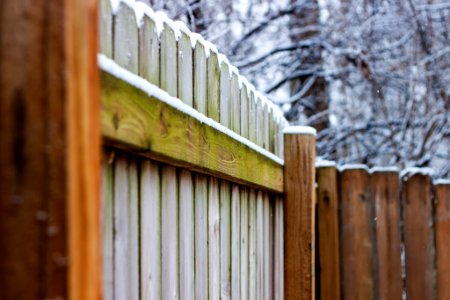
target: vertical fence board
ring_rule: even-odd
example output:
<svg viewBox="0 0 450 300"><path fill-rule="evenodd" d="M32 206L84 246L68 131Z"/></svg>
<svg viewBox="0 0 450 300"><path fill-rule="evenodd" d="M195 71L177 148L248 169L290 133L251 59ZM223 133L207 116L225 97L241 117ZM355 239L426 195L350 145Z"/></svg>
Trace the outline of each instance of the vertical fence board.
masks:
<svg viewBox="0 0 450 300"><path fill-rule="evenodd" d="M231 287L232 299L239 299L240 297L240 237L240 191L238 185L232 184L231 205L231 264L231 280L232 284Z"/></svg>
<svg viewBox="0 0 450 300"><path fill-rule="evenodd" d="M129 291L128 299L132 299L139 300L139 226L139 193L138 170L137 161L134 159L130 161L129 168L129 185L128 208L128 214L127 218L129 223L128 228L128 243L129 247L128 258L128 262Z"/></svg>
<svg viewBox="0 0 450 300"><path fill-rule="evenodd" d="M363 169L349 169L340 173L338 178L340 190L339 198L340 204L340 214L341 226L340 230L341 246L341 272L342 294L345 299L374 299L374 289L373 270L374 266L372 230L372 221L373 219L369 189L369 176L367 171Z"/></svg>
<svg viewBox="0 0 450 300"><path fill-rule="evenodd" d="M378 257L377 276L378 299L401 299L402 295L401 260L401 244L400 221L400 197L399 174L396 172L374 172L371 177L372 200L375 207L376 232L377 250L376 252Z"/></svg>
<svg viewBox="0 0 450 300"><path fill-rule="evenodd" d="M177 81L177 44L174 32L168 25L164 23L164 29L161 33L160 41L161 45L160 62L160 80L161 88L165 91L172 96L177 97L178 93L177 84L175 84Z"/></svg>
<svg viewBox="0 0 450 300"><path fill-rule="evenodd" d="M258 124L257 123L256 101L255 94L253 90L250 90L249 96L248 99L248 112L249 132L249 140L255 143L256 143L257 129Z"/></svg>
<svg viewBox="0 0 450 300"><path fill-rule="evenodd" d="M240 196L240 252L240 276L241 281L240 285L241 289L240 294L240 299L248 299L248 280L249 252L248 238L249 228L249 214L248 210L249 206L248 193L248 189L245 187L241 187Z"/></svg>
<svg viewBox="0 0 450 300"><path fill-rule="evenodd" d="M257 216L256 214L257 228L257 238L256 236L257 244L257 252L256 263L257 261L256 270L256 299L265 299L264 274L264 229L264 199L263 192L257 190L256 205L256 210Z"/></svg>
<svg viewBox="0 0 450 300"><path fill-rule="evenodd" d="M435 294L434 261L434 251L433 247L434 243L433 237L432 202L432 186L430 177L422 174L416 174L409 177L403 178L404 182L403 189L404 239L405 247L406 279L406 293L408 300L421 299L434 299Z"/></svg>
<svg viewBox="0 0 450 300"><path fill-rule="evenodd" d="M105 155L103 158L102 167L102 224L103 246L103 291L104 299L109 300L113 300L114 282L114 240L114 198L114 180L113 167L112 163L108 161L110 158Z"/></svg>
<svg viewBox="0 0 450 300"><path fill-rule="evenodd" d="M218 122L220 117L219 103L220 93L220 70L218 62L218 58L217 53L212 51L209 56L207 60L207 112L209 117Z"/></svg>
<svg viewBox="0 0 450 300"><path fill-rule="evenodd" d="M230 110L231 114L230 119L231 117L231 129L238 134L240 134L241 128L241 118L240 91L238 79L238 74L234 72L232 74L230 86L231 91L230 92L230 102L231 108Z"/></svg>
<svg viewBox="0 0 450 300"><path fill-rule="evenodd" d="M112 34L112 9L110 0L100 0L99 19L99 39L100 37L99 46L99 51L103 54L112 59L113 53L113 47L112 43L113 39Z"/></svg>
<svg viewBox="0 0 450 300"><path fill-rule="evenodd" d="M203 175L197 174L195 176L195 274L196 278L195 283L195 299L208 299L208 192L207 177Z"/></svg>
<svg viewBox="0 0 450 300"><path fill-rule="evenodd" d="M446 299L450 299L450 231L450 184L437 184L435 187L435 200L436 204L435 217L436 247L437 283L437 299L441 300Z"/></svg>
<svg viewBox="0 0 450 300"><path fill-rule="evenodd" d="M257 289L257 214L256 193L254 189L250 189L249 194L249 300L257 300L257 295L256 291Z"/></svg>
<svg viewBox="0 0 450 300"><path fill-rule="evenodd" d="M141 164L141 173L140 198L141 204L140 208L141 238L140 246L141 268L141 295L142 299L155 300L161 299L161 221L161 204L160 177L158 165L152 161L146 160Z"/></svg>
<svg viewBox="0 0 450 300"><path fill-rule="evenodd" d="M128 226L128 206L129 188L128 184L129 178L127 160L123 157L118 157L115 163L115 176L114 180L115 184L114 191L114 268L114 299L128 299L130 292L130 281L128 269L128 255L129 251L128 238L129 229Z"/></svg>
<svg viewBox="0 0 450 300"><path fill-rule="evenodd" d="M161 257L162 259L162 299L179 299L179 264L178 231L179 227L178 218L178 187L175 167L163 166L161 172L161 229L162 251Z"/></svg>
<svg viewBox="0 0 450 300"><path fill-rule="evenodd" d="M284 298L284 240L284 231L283 208L283 198L278 196L277 195L275 202L275 218L274 249L274 277L275 275L274 284L274 300L283 300Z"/></svg>
<svg viewBox="0 0 450 300"><path fill-rule="evenodd" d="M208 213L208 219L209 233L208 237L209 241L208 245L209 247L209 267L208 271L209 279L209 299L214 300L220 299L220 210L219 187L219 181L215 178L209 178Z"/></svg>
<svg viewBox="0 0 450 300"><path fill-rule="evenodd" d="M317 170L317 183L318 221L319 256L320 278L320 299L325 300L340 300L340 281L339 258L339 231L338 206L337 171L335 167L319 167Z"/></svg>
<svg viewBox="0 0 450 300"><path fill-rule="evenodd" d="M195 299L195 289L194 248L195 243L194 198L194 192L193 181L191 172L182 169L179 173L179 208L180 236L179 234L180 242L180 295L181 299Z"/></svg>
<svg viewBox="0 0 450 300"><path fill-rule="evenodd" d="M230 111L231 107L230 94L230 81L229 64L222 62L220 69L220 95L219 99L220 111L220 123L226 127L230 127Z"/></svg>
<svg viewBox="0 0 450 300"><path fill-rule="evenodd" d="M262 101L259 97L259 96L255 94L255 110L256 114L255 118L256 128L255 143L261 147L264 147L264 136L263 132L265 132L264 129L264 111L262 103Z"/></svg>
<svg viewBox="0 0 450 300"><path fill-rule="evenodd" d="M265 299L272 299L272 287L271 276L273 271L271 268L271 246L270 233L271 229L270 224L270 202L268 193L265 192L263 195L263 215L264 247L263 255L264 263L263 261L264 267L263 266L264 278L264 291Z"/></svg>
<svg viewBox="0 0 450 300"><path fill-rule="evenodd" d="M206 115L207 111L207 70L205 49L202 43L197 42L195 46L194 79L194 90L195 96L194 101L196 110Z"/></svg>
<svg viewBox="0 0 450 300"><path fill-rule="evenodd" d="M114 17L114 36L113 41L114 45L113 54L115 62L135 74L138 74L138 48L138 31L136 18L134 10L129 7L124 3L120 3L118 11Z"/></svg>
<svg viewBox="0 0 450 300"><path fill-rule="evenodd" d="M248 139L249 139L249 102L247 90L247 85L243 84L241 89L240 100L240 118L241 128L240 135Z"/></svg>
<svg viewBox="0 0 450 300"><path fill-rule="evenodd" d="M191 43L190 38L185 32L181 32L181 35L178 41L178 97L186 104L192 107L193 105L193 52Z"/></svg>
<svg viewBox="0 0 450 300"><path fill-rule="evenodd" d="M315 235L314 185L315 181L315 136L307 134L284 134L285 150L284 154L285 160L284 182L285 190L284 215L285 240L284 269L285 295L287 299L314 299L315 296L313 288L315 284L313 275L315 255L314 251Z"/></svg>
<svg viewBox="0 0 450 300"><path fill-rule="evenodd" d="M225 181L221 181L220 184L220 267L221 277L220 281L221 295L221 299L230 299L231 295L231 226L231 191L230 184Z"/></svg>
<svg viewBox="0 0 450 300"><path fill-rule="evenodd" d="M160 86L160 46L158 37L156 31L156 25L153 19L149 18L147 15L143 15L142 24L139 29L139 75L153 84Z"/></svg>

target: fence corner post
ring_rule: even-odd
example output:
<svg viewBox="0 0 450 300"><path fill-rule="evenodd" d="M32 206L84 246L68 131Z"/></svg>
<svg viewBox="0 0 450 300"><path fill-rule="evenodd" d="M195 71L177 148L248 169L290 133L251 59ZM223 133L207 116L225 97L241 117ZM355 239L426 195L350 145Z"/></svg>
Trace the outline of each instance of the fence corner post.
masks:
<svg viewBox="0 0 450 300"><path fill-rule="evenodd" d="M310 127L297 126L293 127L287 127L284 131L284 157L285 161L284 172L284 189L285 193L284 218L284 230L285 234L284 241L284 257L285 299L315 299L315 280L314 275L315 263L315 210L315 152L316 130Z"/></svg>

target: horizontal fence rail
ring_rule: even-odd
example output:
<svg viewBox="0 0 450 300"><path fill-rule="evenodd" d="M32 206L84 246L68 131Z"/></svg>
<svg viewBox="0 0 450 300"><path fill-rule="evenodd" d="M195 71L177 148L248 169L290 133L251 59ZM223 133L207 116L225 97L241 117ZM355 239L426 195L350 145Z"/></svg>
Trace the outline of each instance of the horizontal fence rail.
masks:
<svg viewBox="0 0 450 300"><path fill-rule="evenodd" d="M317 269L321 299L401 299L405 296L409 299L446 299L450 297L449 291L450 275L448 271L448 258L450 239L447 229L450 223L450 181L440 180L433 183L428 169L407 169L400 173L394 168L374 168L370 170L364 165L345 166L338 168L332 163L318 162L317 167L317 181L318 263Z"/></svg>

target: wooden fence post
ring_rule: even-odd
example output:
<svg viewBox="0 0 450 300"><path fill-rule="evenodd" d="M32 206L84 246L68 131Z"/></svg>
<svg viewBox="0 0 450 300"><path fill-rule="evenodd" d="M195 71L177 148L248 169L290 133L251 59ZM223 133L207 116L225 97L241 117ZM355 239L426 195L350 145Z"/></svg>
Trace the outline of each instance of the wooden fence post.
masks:
<svg viewBox="0 0 450 300"><path fill-rule="evenodd" d="M435 219L436 253L437 279L437 299L450 299L450 237L449 233L450 231L450 181L437 181L435 184Z"/></svg>
<svg viewBox="0 0 450 300"><path fill-rule="evenodd" d="M100 199L99 195L100 171L100 146L97 49L97 15L98 0L60 1L2 2L0 17L0 135L0 244L2 254L0 258L0 298L5 299L101 299Z"/></svg>
<svg viewBox="0 0 450 300"><path fill-rule="evenodd" d="M324 164L318 165L316 170L317 174L317 181L318 225L318 250L319 260L320 274L320 299L325 300L340 300L340 269L339 246L339 234L338 203L337 171L334 163L332 164Z"/></svg>
<svg viewBox="0 0 450 300"><path fill-rule="evenodd" d="M434 254L434 249L432 204L432 184L430 176L419 172L413 169L408 169L403 172L402 181L403 179L403 213L406 274L406 292L408 300L423 299L434 299L435 293Z"/></svg>
<svg viewBox="0 0 450 300"><path fill-rule="evenodd" d="M284 184L285 190L284 216L285 244L284 265L285 299L315 299L314 264L315 226L314 200L315 168L315 129L308 127L289 127L284 130L284 155L285 161L284 176L285 180Z"/></svg>

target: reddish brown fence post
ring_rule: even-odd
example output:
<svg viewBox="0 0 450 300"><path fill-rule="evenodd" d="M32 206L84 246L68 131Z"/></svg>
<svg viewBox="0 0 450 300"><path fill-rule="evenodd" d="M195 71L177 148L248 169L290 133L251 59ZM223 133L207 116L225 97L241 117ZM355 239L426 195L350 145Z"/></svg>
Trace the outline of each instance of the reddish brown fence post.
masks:
<svg viewBox="0 0 450 300"><path fill-rule="evenodd" d="M284 204L285 256L284 264L285 280L285 299L315 299L315 294L314 288L315 284L313 271L314 267L315 221L314 205L315 163L315 132L312 128L306 127L291 127L285 130L284 141L284 153L285 163L284 174L285 200Z"/></svg>
<svg viewBox="0 0 450 300"><path fill-rule="evenodd" d="M434 299L435 294L434 263L434 249L433 230L432 199L433 195L431 177L426 175L410 173L406 170L405 174L402 178L404 182L403 189L403 200L404 240L405 245L406 265L406 292L408 300Z"/></svg>
<svg viewBox="0 0 450 300"><path fill-rule="evenodd" d="M374 248L373 241L373 229L372 225L373 217L372 205L370 197L369 184L369 175L365 166L356 165L351 167L343 169L339 176L339 184L340 218L341 222L340 226L341 245L340 249L341 257L341 269L342 295L344 299L374 299L374 261L373 252Z"/></svg>
<svg viewBox="0 0 450 300"><path fill-rule="evenodd" d="M450 299L450 181L437 182L435 186L435 226L436 248L437 283L437 299Z"/></svg>
<svg viewBox="0 0 450 300"><path fill-rule="evenodd" d="M378 258L377 261L377 285L379 299L389 300L402 299L401 255L400 211L400 195L399 176L398 172L380 169L373 172L371 176L371 183L372 197L375 208L377 251Z"/></svg>
<svg viewBox="0 0 450 300"><path fill-rule="evenodd" d="M101 299L100 254L100 231L99 188L100 148L97 49L97 0L92 0L60 1L2 1L0 13L0 200L0 299Z"/></svg>
<svg viewBox="0 0 450 300"><path fill-rule="evenodd" d="M318 227L318 232L319 262L320 274L319 278L320 282L320 299L325 300L339 300L340 296L339 241L338 199L337 178L337 171L335 165L324 165L319 166L316 170L317 174L317 181Z"/></svg>

